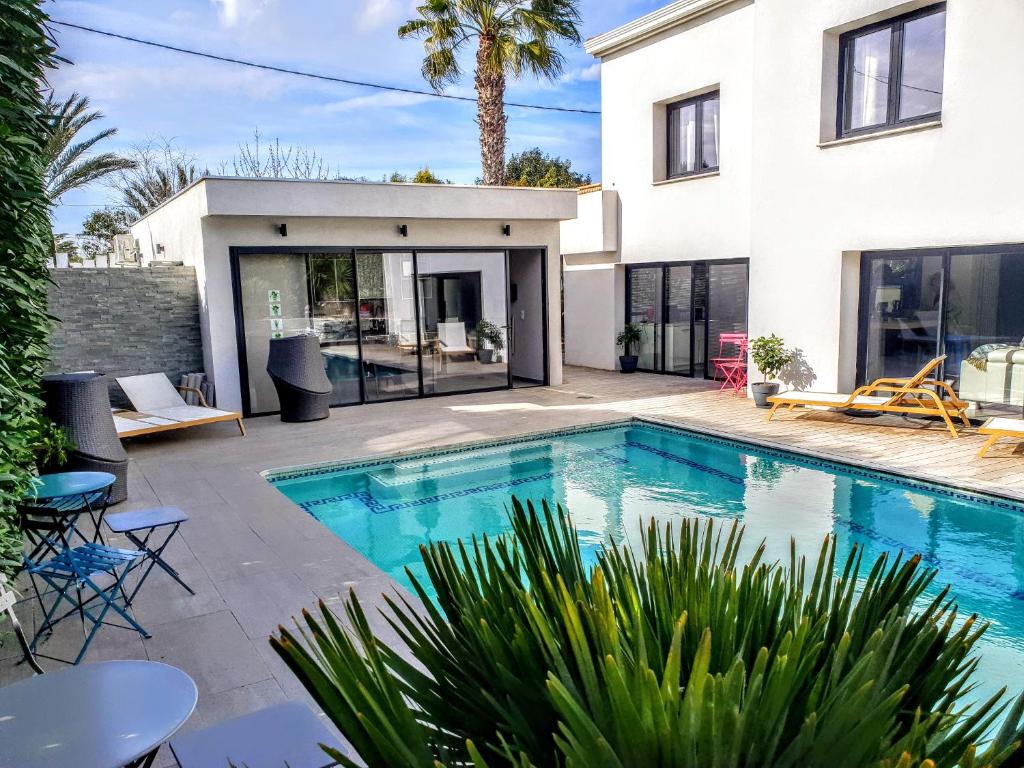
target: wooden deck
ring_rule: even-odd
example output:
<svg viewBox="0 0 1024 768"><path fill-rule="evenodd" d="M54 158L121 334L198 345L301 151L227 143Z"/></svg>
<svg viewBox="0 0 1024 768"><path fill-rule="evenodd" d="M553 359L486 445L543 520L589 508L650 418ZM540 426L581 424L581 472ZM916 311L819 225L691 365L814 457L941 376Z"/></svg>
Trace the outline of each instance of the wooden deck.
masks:
<svg viewBox="0 0 1024 768"><path fill-rule="evenodd" d="M710 389L702 382L640 374L631 376L583 369L570 369L566 384L558 390L581 389L601 400L586 409L620 412L822 458L840 461L978 492L1024 500L1024 444L1005 441L996 445L984 459L975 455L986 439L976 429L960 429L960 438L952 439L942 421L891 416L875 417L855 417L832 411L779 411L771 423L766 420L767 411L755 408L748 398Z"/></svg>

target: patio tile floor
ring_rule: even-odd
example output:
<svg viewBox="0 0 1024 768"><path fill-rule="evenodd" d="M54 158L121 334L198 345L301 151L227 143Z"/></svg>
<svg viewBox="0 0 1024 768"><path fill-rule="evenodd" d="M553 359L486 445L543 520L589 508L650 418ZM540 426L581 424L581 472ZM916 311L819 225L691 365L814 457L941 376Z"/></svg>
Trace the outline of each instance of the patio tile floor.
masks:
<svg viewBox="0 0 1024 768"><path fill-rule="evenodd" d="M103 629L86 659L147 658L175 664L193 676L201 692L197 713L186 727L199 727L288 698L307 696L266 642L269 631L321 597L336 605L338 594L354 588L368 607L381 604L380 593L392 583L367 560L274 490L258 473L271 468L392 453L634 417L657 419L686 427L1024 500L1024 447L1003 444L986 459L974 458L983 439L970 429L953 441L941 425L894 418L859 419L829 412L782 413L771 423L746 398L718 392L716 385L681 378L567 368L563 386L474 394L336 409L326 421L291 426L271 417L247 420L248 437L240 437L233 425L223 424L129 440L130 496L118 511L162 504L180 505L192 517L166 554L198 593L192 597L157 570L137 600L137 617L154 636L148 641L127 630ZM25 665L15 665L13 642L0 646L0 686L28 675ZM69 621L48 641L46 651L67 656L80 636ZM29 629L36 619L29 602L18 608ZM174 765L169 753L157 764ZM61 665L44 661L49 670Z"/></svg>

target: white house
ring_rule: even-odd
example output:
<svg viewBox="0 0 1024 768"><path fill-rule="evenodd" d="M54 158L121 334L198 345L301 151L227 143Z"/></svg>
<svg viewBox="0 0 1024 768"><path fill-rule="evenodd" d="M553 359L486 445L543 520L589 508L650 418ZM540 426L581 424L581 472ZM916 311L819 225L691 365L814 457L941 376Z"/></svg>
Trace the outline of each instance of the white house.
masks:
<svg viewBox="0 0 1024 768"><path fill-rule="evenodd" d="M216 386L218 406L254 415L279 411L277 396L265 369L270 339L284 335L311 332L319 337L326 370L333 386L333 406L488 389L561 383L559 222L576 217L576 191L470 186L307 181L205 177L149 213L131 228L143 262L168 261L194 265L199 288L205 371Z"/></svg>
<svg viewBox="0 0 1024 768"><path fill-rule="evenodd" d="M628 320L644 327L640 368L666 373L709 377L721 332L777 333L802 353L800 370L788 371L789 382L807 388L845 391L874 377L908 375L933 356L947 355L942 373L966 398L987 406L1024 404L1024 184L1023 100L1017 95L1024 66L1024 4L1016 0L913 0L681 0L585 43L601 61L603 190L580 196L580 219L564 226L566 362L611 369L616 365L615 332Z"/></svg>

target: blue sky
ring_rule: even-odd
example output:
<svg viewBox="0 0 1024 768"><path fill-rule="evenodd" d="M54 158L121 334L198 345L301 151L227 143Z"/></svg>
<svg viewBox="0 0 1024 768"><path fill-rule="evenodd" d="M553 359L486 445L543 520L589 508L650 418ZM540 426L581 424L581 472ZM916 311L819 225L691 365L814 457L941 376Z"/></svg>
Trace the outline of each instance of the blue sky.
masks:
<svg viewBox="0 0 1024 768"><path fill-rule="evenodd" d="M166 138L197 156L200 166L218 172L254 133L318 151L337 174L378 178L395 170L410 174L425 164L441 176L458 183L471 183L480 175L475 105L310 80L205 60L59 27L55 28L61 54L72 62L52 74L49 81L59 97L74 91L87 95L119 133L103 147L114 151L155 138ZM149 0L108 0L101 2L58 0L47 5L52 18L229 56L350 78L416 88L425 86L420 74L422 44L415 40L398 41L395 29L415 12L416 0ZM509 108L509 151L539 146L545 151L571 159L575 167L600 179L600 117ZM580 48L565 47L566 70L558 82L528 80L509 84L507 100L599 110L599 72L595 61ZM599 34L664 4L664 0L580 0L584 38ZM114 202L116 195L101 183L65 196L56 212L55 230L77 234L91 204ZM462 82L448 92L473 96L470 60Z"/></svg>

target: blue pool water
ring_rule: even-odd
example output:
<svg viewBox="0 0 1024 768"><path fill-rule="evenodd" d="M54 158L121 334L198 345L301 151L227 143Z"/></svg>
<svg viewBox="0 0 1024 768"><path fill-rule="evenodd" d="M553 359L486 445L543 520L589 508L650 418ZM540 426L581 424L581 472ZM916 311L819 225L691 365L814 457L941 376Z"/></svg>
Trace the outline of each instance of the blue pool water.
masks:
<svg viewBox="0 0 1024 768"><path fill-rule="evenodd" d="M1024 688L1024 507L1001 499L974 496L950 489L667 428L632 423L474 448L333 468L319 467L275 473L268 478L278 489L399 582L408 585L406 566L425 582L418 546L426 541L467 539L474 534L496 534L508 528L505 508L511 493L525 499L560 501L568 508L589 556L608 538L636 543L651 516L665 522L697 516L742 520L746 528L745 545L750 550L765 539L769 558L788 559L790 537L796 540L798 552L814 559L826 534L836 534L841 561L855 543L865 547L868 561L887 550L921 554L926 564L941 569L937 585L950 583L964 613L976 612L993 624L980 646L982 694L1006 684L1014 691Z"/></svg>

